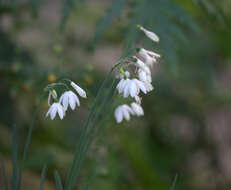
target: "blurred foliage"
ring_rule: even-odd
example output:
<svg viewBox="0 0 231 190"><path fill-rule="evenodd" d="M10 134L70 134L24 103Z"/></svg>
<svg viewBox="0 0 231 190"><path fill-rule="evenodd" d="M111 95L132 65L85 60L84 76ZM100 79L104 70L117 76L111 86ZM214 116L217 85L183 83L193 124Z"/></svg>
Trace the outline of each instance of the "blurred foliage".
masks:
<svg viewBox="0 0 231 190"><path fill-rule="evenodd" d="M107 51L112 46L114 52L121 48L122 43L124 52L136 42L145 47L151 48L153 44L142 39L140 33L134 30L136 24L141 24L157 33L162 40L155 48L163 57L154 77L154 85L156 90L143 100L144 104L145 116L117 127L112 117L112 109L104 110L108 115L89 152L76 187L82 187L94 175L88 189L170 189L174 176L178 173L178 178L175 189L225 189L230 189L231 180L227 172L229 165L223 166L223 161L227 156L230 145L230 139L223 145L216 141L217 137L212 131L213 124L217 127L220 135L229 134L228 125L224 124L230 115L230 91L229 72L231 33L230 34L231 8L229 0L194 0L190 1L178 0L125 0L103 1L65 0L62 5L55 1L51 2L34 0L28 1L12 1L0 0L0 101L1 105L0 122L0 152L6 164L6 173L9 177L9 164L11 149L10 141L12 125L16 122L19 129L20 152L30 123L33 111L38 103L39 97L47 83L52 82L66 76L75 80L88 91L88 101L83 102L80 110L67 114L67 118L62 122L58 120L52 121L43 118L48 107L45 99L33 133L28 157L23 185L35 189L39 188L40 173L45 163L47 164L47 178L44 189L54 189L53 174L54 169L59 169L61 179L65 179L68 170L73 156L73 151L76 145L90 106L104 77L108 63L100 66L101 59L95 58L108 57L107 61L115 61ZM223 113L224 117L220 121L217 113ZM2 189L2 180L3 174L0 174L0 189ZM29 181L33 179L36 181L33 186ZM213 119L218 122L211 124Z"/></svg>

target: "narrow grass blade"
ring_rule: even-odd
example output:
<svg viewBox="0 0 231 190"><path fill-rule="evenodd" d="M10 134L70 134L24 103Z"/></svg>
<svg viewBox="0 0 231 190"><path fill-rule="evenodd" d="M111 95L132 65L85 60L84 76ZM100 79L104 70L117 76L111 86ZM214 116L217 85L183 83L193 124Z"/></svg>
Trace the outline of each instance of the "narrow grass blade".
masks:
<svg viewBox="0 0 231 190"><path fill-rule="evenodd" d="M58 190L63 190L62 182L61 181L59 173L55 170L54 175L56 183L56 186Z"/></svg>
<svg viewBox="0 0 231 190"><path fill-rule="evenodd" d="M45 182L46 172L47 166L45 165L42 170L41 178L40 185L40 190L43 190L44 182Z"/></svg>
<svg viewBox="0 0 231 190"><path fill-rule="evenodd" d="M82 189L83 190L87 190L89 186L92 182L93 180L96 176L96 172L94 173L93 173L91 177L89 179L87 183Z"/></svg>
<svg viewBox="0 0 231 190"><path fill-rule="evenodd" d="M17 184L18 178L18 134L16 125L14 125L13 128L12 145L12 167L13 171L12 172L12 177L11 182L12 188L10 189L14 190L17 190L18 188Z"/></svg>
<svg viewBox="0 0 231 190"><path fill-rule="evenodd" d="M105 29L110 26L112 21L121 14L122 9L124 8L126 3L129 3L125 0L115 0L112 4L108 11L107 15L103 17L103 19L99 23L96 29L96 31L94 35L93 39L90 45L93 49L94 47L104 32Z"/></svg>
<svg viewBox="0 0 231 190"><path fill-rule="evenodd" d="M0 166L1 172L2 170L3 181L5 189L6 190L8 190L8 179L7 179L5 167L2 158L1 160L0 164L1 162Z"/></svg>
<svg viewBox="0 0 231 190"><path fill-rule="evenodd" d="M63 13L60 26L60 28L62 31L65 27L66 22L72 10L76 8L76 6L80 5L79 4L84 2L84 0L65 0L64 3Z"/></svg>
<svg viewBox="0 0 231 190"><path fill-rule="evenodd" d="M175 189L176 181L177 183L178 174L176 174L173 182L170 190L174 190Z"/></svg>
<svg viewBox="0 0 231 190"><path fill-rule="evenodd" d="M21 167L19 171L18 184L19 190L20 190L21 184L22 173L24 168L24 164L26 159L26 156L30 142L32 133L35 123L36 119L40 109L40 107L42 103L43 97L44 99L45 94L44 94L42 95L41 95L39 104L36 109L33 115L33 117L31 125L30 125L26 140L24 147L23 154L22 158Z"/></svg>

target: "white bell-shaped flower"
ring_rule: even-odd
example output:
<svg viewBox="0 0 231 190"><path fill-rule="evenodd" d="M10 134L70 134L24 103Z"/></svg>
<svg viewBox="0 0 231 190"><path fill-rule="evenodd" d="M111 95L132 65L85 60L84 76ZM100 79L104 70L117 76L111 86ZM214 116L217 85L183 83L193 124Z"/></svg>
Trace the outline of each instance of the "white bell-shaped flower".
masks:
<svg viewBox="0 0 231 190"><path fill-rule="evenodd" d="M61 104L59 103L53 103L46 114L46 118L47 116L48 118L49 114L52 121L55 117L58 112L58 114L59 116L61 120L62 120L65 115L65 110Z"/></svg>
<svg viewBox="0 0 231 190"><path fill-rule="evenodd" d="M149 67L142 61L135 56L133 56L133 59L137 66L144 71L149 75L151 75L151 71Z"/></svg>
<svg viewBox="0 0 231 190"><path fill-rule="evenodd" d="M118 106L115 110L114 115L117 123L121 123L123 120L124 119L128 120L126 121L130 120L130 114L133 115L134 113L133 111L128 105L124 104L125 105Z"/></svg>
<svg viewBox="0 0 231 190"><path fill-rule="evenodd" d="M59 101L63 106L66 111L68 107L70 104L71 109L74 110L77 104L77 106L80 106L80 102L79 99L76 94L71 91L67 91L63 93L60 98Z"/></svg>
<svg viewBox="0 0 231 190"><path fill-rule="evenodd" d="M143 107L142 109L141 105L134 102L131 104L131 107L133 111L136 116L143 116L144 114Z"/></svg>
<svg viewBox="0 0 231 190"><path fill-rule="evenodd" d="M140 96L136 95L134 98L137 103L140 104L141 104L141 102L142 98Z"/></svg>
<svg viewBox="0 0 231 190"><path fill-rule="evenodd" d="M87 96L85 91L75 83L74 83L72 80L71 85L81 97L86 98Z"/></svg>
<svg viewBox="0 0 231 190"><path fill-rule="evenodd" d="M145 82L143 82L145 87L148 93L149 92L151 91L154 90L154 88L151 83Z"/></svg>
<svg viewBox="0 0 231 190"><path fill-rule="evenodd" d="M145 94L148 92L145 85L142 81L138 81L140 80L133 78L135 79L125 79L127 80L121 79L121 80L117 86L118 91L120 94L123 93L123 97L126 98L130 95L130 96L134 98L135 96L139 94L140 90Z"/></svg>
<svg viewBox="0 0 231 190"><path fill-rule="evenodd" d="M155 42L159 42L159 38L155 33L148 30L141 26L138 26L140 30L142 30L146 36L150 39Z"/></svg>
<svg viewBox="0 0 231 190"><path fill-rule="evenodd" d="M151 75L147 74L144 70L140 69L138 71L138 76L140 81L145 82L151 83L152 82L152 78Z"/></svg>
<svg viewBox="0 0 231 190"><path fill-rule="evenodd" d="M158 58L162 57L158 54L154 52L147 50L143 48L137 48L137 51L139 55L143 58L145 63L149 66L153 66L154 63L157 63L157 58Z"/></svg>

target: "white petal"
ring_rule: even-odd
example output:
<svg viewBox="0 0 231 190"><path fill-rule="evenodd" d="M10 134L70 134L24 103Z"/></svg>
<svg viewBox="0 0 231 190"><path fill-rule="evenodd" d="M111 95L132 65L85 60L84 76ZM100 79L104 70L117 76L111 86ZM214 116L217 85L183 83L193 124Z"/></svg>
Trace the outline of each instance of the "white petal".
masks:
<svg viewBox="0 0 231 190"><path fill-rule="evenodd" d="M154 89L151 83L149 83L145 82L144 84L148 92L152 91Z"/></svg>
<svg viewBox="0 0 231 190"><path fill-rule="evenodd" d="M128 79L130 77L130 73L127 71L125 71L125 75Z"/></svg>
<svg viewBox="0 0 231 190"><path fill-rule="evenodd" d="M123 119L123 117L120 106L118 107L117 107L114 113L115 118L117 123L121 123Z"/></svg>
<svg viewBox="0 0 231 190"><path fill-rule="evenodd" d="M142 27L139 28L144 32L147 37L156 42L159 42L159 38L155 33L148 30Z"/></svg>
<svg viewBox="0 0 231 190"><path fill-rule="evenodd" d="M64 115L64 108L62 108L61 104L58 108L58 113L61 120L63 119Z"/></svg>
<svg viewBox="0 0 231 190"><path fill-rule="evenodd" d="M71 85L77 92L81 97L86 98L86 96L87 98L86 93L83 89L73 82L71 82Z"/></svg>
<svg viewBox="0 0 231 190"><path fill-rule="evenodd" d="M74 93L73 96L73 97L77 105L80 106L80 102L78 96L77 97Z"/></svg>
<svg viewBox="0 0 231 190"><path fill-rule="evenodd" d="M46 114L46 117L48 117L52 109L52 108L51 106Z"/></svg>
<svg viewBox="0 0 231 190"><path fill-rule="evenodd" d="M66 111L68 107L68 103L69 99L68 97L69 95L69 90L68 92L64 92L61 96L59 100L59 104L60 102L63 106Z"/></svg>
<svg viewBox="0 0 231 190"><path fill-rule="evenodd" d="M69 104L72 110L74 110L76 106L75 103L75 98L74 100L73 96L69 96Z"/></svg>
<svg viewBox="0 0 231 190"><path fill-rule="evenodd" d="M127 104L123 105L123 109L127 110L130 114L134 115L135 114L133 110L127 105L125 105Z"/></svg>
<svg viewBox="0 0 231 190"><path fill-rule="evenodd" d="M116 88L117 88L119 94L122 93L124 87L125 81L124 79L121 79L119 83L118 83Z"/></svg>
<svg viewBox="0 0 231 190"><path fill-rule="evenodd" d="M138 95L134 97L136 102L139 104L141 104L141 99Z"/></svg>
<svg viewBox="0 0 231 190"><path fill-rule="evenodd" d="M136 79L134 79L134 80L141 91L145 94L147 93L147 90L145 85L144 82L140 81Z"/></svg>
<svg viewBox="0 0 231 190"><path fill-rule="evenodd" d="M131 81L129 88L129 92L131 97L133 97L138 94L139 90L138 91L137 86L135 82Z"/></svg>
<svg viewBox="0 0 231 190"><path fill-rule="evenodd" d="M123 90L124 93L123 94L124 98L127 98L129 94L129 87L131 82L130 79L127 83L126 81L126 85Z"/></svg>
<svg viewBox="0 0 231 190"><path fill-rule="evenodd" d="M124 117L127 121L130 120L130 115L128 111L129 110L123 109L122 112L123 110L123 115Z"/></svg>
<svg viewBox="0 0 231 190"><path fill-rule="evenodd" d="M52 92L49 92L48 99L48 105L50 106L51 93Z"/></svg>
<svg viewBox="0 0 231 190"><path fill-rule="evenodd" d="M131 104L132 111L133 110L137 116L141 116L144 115L144 112L142 107L138 104L134 102Z"/></svg>
<svg viewBox="0 0 231 190"><path fill-rule="evenodd" d="M57 111L57 107L53 107L53 108L50 113L51 120L53 120L55 118Z"/></svg>

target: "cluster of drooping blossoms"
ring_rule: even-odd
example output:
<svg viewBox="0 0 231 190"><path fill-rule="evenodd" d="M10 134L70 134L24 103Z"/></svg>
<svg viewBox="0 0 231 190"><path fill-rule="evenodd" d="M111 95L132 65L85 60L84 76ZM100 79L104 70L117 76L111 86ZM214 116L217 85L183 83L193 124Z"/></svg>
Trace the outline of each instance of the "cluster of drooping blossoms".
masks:
<svg viewBox="0 0 231 190"><path fill-rule="evenodd" d="M69 80L65 80L68 81L68 84L64 83L53 83L47 86L46 90L50 91L49 92L48 99L48 104L50 107L47 113L46 112L46 117L50 116L50 117L52 121L55 117L58 112L58 114L61 120L63 119L67 110L69 106L73 110L77 107L75 106L80 106L80 102L78 97L77 94L81 97L86 98L86 92L74 82ZM59 85L64 86L66 90L60 97L59 99L58 96L54 87ZM70 89L73 88L77 93L78 94L75 93ZM51 105L51 101L53 100L53 102Z"/></svg>
<svg viewBox="0 0 231 190"><path fill-rule="evenodd" d="M121 105L116 108L114 114L117 123L123 122L123 119L130 120L130 115L141 116L145 115L143 109L141 105L141 98L140 93L146 94L154 89L152 85L151 69L156 62L157 64L157 59L160 58L160 55L152 51L147 50L143 48L137 48L135 55L131 57L126 60L126 69L121 67L119 70L120 72L118 76L120 80L116 88L119 94L120 94L125 98L132 97L130 98L134 99L130 106L126 104ZM138 26L139 29L144 32L145 35L150 39L155 42L159 42L159 37L154 33L146 29L141 26ZM128 71L129 66L135 67L135 69L130 68L132 72Z"/></svg>

